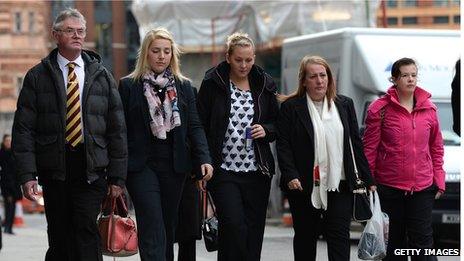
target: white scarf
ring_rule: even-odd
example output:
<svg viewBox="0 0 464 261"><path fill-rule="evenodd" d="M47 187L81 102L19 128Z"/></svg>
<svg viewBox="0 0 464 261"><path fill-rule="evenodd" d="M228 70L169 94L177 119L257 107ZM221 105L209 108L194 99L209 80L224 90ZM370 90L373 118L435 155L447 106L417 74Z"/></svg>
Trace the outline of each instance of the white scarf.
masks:
<svg viewBox="0 0 464 261"><path fill-rule="evenodd" d="M322 207L325 211L327 208L327 191L338 191L340 180L345 178L343 167L343 126L337 109L332 99L330 102L330 111L327 98L324 98L321 116L319 114L311 98L306 94L308 109L314 129L314 140L315 152L314 167L319 166L320 180L320 184L318 187L314 181L311 197L311 201L313 206L318 209Z"/></svg>

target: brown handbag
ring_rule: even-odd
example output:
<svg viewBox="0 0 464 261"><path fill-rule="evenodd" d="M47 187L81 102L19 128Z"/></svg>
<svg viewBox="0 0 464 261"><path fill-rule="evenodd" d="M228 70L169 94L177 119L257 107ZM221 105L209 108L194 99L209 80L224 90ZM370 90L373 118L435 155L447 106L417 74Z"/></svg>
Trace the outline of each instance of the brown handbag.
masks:
<svg viewBox="0 0 464 261"><path fill-rule="evenodd" d="M138 249L137 232L135 222L129 217L127 208L123 197L122 195L116 198L107 197L103 203L102 212L98 219L98 227L101 238L102 255L117 257L122 257L134 255L138 253Z"/></svg>

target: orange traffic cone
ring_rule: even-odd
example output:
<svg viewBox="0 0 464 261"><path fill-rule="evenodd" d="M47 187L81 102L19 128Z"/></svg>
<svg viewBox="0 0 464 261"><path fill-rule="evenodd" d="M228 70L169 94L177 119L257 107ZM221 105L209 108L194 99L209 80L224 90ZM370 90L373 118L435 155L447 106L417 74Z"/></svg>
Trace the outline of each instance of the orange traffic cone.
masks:
<svg viewBox="0 0 464 261"><path fill-rule="evenodd" d="M13 225L15 227L22 227L26 224L24 224L23 211L22 201L16 201L16 207L14 220Z"/></svg>
<svg viewBox="0 0 464 261"><path fill-rule="evenodd" d="M285 198L283 200L283 209L282 222L284 226L292 226L293 224L292 216L290 210L288 200L289 199Z"/></svg>

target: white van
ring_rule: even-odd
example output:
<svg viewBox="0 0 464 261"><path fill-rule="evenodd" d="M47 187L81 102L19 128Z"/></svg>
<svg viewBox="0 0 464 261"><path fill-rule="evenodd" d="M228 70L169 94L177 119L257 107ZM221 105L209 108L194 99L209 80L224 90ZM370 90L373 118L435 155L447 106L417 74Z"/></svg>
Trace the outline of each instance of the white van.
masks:
<svg viewBox="0 0 464 261"><path fill-rule="evenodd" d="M436 239L456 233L459 241L460 207L460 170L459 166L460 138L452 131L451 92L451 83L454 73L454 65L460 57L460 31L444 30L353 28L344 28L336 30L285 39L282 48L282 93L287 94L293 92L298 85L297 78L299 63L303 56L310 54L324 57L329 63L336 79L337 87L337 93L351 97L354 101L356 111L359 124L363 124L367 108L371 102L383 95L391 84L388 80L393 62L403 57L407 57L415 59L419 67L418 85L432 93L432 100L438 107L438 112L445 144L445 151L444 168L446 172L446 192L442 199L436 201L433 214L434 232Z"/></svg>

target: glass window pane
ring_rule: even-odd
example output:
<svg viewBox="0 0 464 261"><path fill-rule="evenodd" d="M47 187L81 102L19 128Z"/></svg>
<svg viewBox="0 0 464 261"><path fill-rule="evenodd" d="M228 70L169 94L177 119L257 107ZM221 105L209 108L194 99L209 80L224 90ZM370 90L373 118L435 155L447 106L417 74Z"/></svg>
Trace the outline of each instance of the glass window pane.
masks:
<svg viewBox="0 0 464 261"><path fill-rule="evenodd" d="M388 17L387 20L387 24L390 25L397 25L398 23L398 18L396 17Z"/></svg>
<svg viewBox="0 0 464 261"><path fill-rule="evenodd" d="M434 0L433 3L434 6L448 6L448 2L449 4L448 0Z"/></svg>
<svg viewBox="0 0 464 261"><path fill-rule="evenodd" d="M457 15L453 17L453 22L456 24L460 24L460 17L461 16Z"/></svg>
<svg viewBox="0 0 464 261"><path fill-rule="evenodd" d="M406 25L413 24L417 24L417 17L403 17L402 19L402 23Z"/></svg>
<svg viewBox="0 0 464 261"><path fill-rule="evenodd" d="M398 4L397 0L387 0L387 7L397 7L398 5Z"/></svg>
<svg viewBox="0 0 464 261"><path fill-rule="evenodd" d="M35 16L34 12L29 12L29 20L28 18L29 26L29 32L32 33L33 33L35 29L34 27L35 23L34 19L35 21Z"/></svg>
<svg viewBox="0 0 464 261"><path fill-rule="evenodd" d="M404 6L409 7L413 7L417 6L417 0L405 0L404 2Z"/></svg>
<svg viewBox="0 0 464 261"><path fill-rule="evenodd" d="M21 25L22 23L21 18L21 14L20 12L16 12L14 18L15 16L14 21L14 31L17 32L21 32Z"/></svg>
<svg viewBox="0 0 464 261"><path fill-rule="evenodd" d="M449 17L447 16L434 16L433 19L433 23L436 24L445 24L449 23Z"/></svg>

